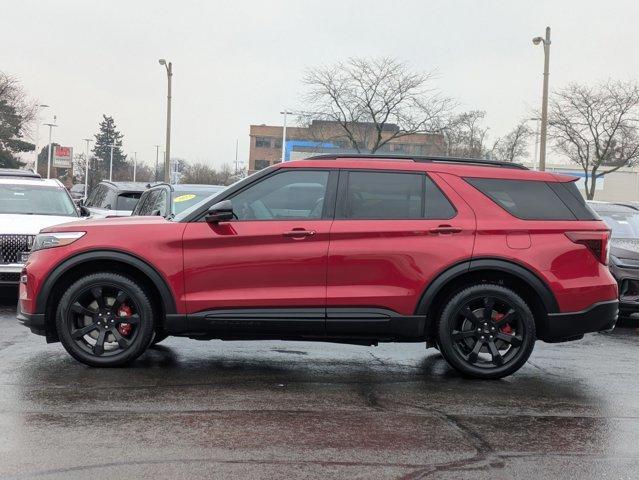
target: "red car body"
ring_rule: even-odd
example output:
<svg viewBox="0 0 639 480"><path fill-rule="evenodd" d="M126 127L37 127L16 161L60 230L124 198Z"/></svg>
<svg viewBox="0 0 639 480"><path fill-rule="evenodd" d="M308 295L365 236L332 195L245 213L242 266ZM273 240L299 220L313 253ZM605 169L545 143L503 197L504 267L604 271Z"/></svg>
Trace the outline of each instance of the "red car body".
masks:
<svg viewBox="0 0 639 480"><path fill-rule="evenodd" d="M613 328L616 317L617 284L609 272L605 257L609 233L605 224L596 218L584 220L526 220L515 217L466 179L500 179L542 182L552 186L574 180L568 177L523 169L450 161L413 161L409 159L322 158L280 164L263 171L222 192L189 219L177 221L156 217L107 218L57 226L43 232L87 232L70 245L33 252L26 266L19 294L19 319L37 333L45 334L49 342L58 340L54 317L61 292L75 276L103 268L126 272L148 285L162 308L161 328L170 334L216 338L303 338L374 343L379 340L425 340L433 344L432 327L422 319L438 312L443 298L465 279L480 277L517 288L534 309L538 338L549 341L571 340L587 332ZM410 172L428 175L456 210L450 219L355 219L321 218L215 222L200 221L207 207L273 174L298 169L334 172L336 185L341 171ZM249 328L235 329L238 322L252 318ZM393 328L379 325L396 316ZM270 313L281 322L262 322ZM282 321L303 316L304 322Z"/></svg>

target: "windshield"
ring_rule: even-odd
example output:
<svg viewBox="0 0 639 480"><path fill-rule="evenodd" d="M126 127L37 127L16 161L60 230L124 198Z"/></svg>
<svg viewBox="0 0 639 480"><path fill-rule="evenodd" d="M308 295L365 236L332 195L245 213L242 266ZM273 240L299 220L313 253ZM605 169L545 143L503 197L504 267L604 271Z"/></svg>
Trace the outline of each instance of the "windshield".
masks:
<svg viewBox="0 0 639 480"><path fill-rule="evenodd" d="M77 212L73 203L66 191L62 188L28 185L6 185L0 185L0 214L21 214L44 215L71 216L78 216Z"/></svg>
<svg viewBox="0 0 639 480"><path fill-rule="evenodd" d="M180 214L188 208L198 203L223 189L222 187L193 191L177 191L172 193L172 210L175 215Z"/></svg>
<svg viewBox="0 0 639 480"><path fill-rule="evenodd" d="M634 213L628 212L604 212L598 211L599 215L612 231L612 238L629 239L635 239L639 238L639 212Z"/></svg>

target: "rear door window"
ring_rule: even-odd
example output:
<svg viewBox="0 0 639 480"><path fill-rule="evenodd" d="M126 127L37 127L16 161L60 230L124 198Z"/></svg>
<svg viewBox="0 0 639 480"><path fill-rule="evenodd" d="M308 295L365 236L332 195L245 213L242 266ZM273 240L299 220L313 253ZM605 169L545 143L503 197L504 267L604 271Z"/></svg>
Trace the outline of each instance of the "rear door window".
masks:
<svg viewBox="0 0 639 480"><path fill-rule="evenodd" d="M347 173L346 184L346 190L342 197L340 213L337 218L354 219L451 219L456 213L455 209L434 182L424 174L416 173L351 171Z"/></svg>
<svg viewBox="0 0 639 480"><path fill-rule="evenodd" d="M539 181L480 178L464 178L468 182L512 215L518 218L526 220L577 220L577 216L573 212L562 200L548 183Z"/></svg>

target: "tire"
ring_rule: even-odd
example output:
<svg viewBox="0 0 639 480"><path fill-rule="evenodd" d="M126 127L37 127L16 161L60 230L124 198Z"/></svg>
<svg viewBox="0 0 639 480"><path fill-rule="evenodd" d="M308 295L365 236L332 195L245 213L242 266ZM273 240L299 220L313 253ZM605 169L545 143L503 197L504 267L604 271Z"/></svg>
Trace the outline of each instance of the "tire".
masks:
<svg viewBox="0 0 639 480"><path fill-rule="evenodd" d="M536 337L534 318L530 308L522 298L511 289L499 285L489 284L477 284L466 288L450 297L439 320L437 328L438 342L441 353L449 364L465 376L482 379L497 379L510 375L522 367L532 353Z"/></svg>
<svg viewBox="0 0 639 480"><path fill-rule="evenodd" d="M142 354L152 342L154 331L154 313L152 304L142 287L130 278L116 273L103 272L88 275L79 279L68 288L60 301L56 314L56 328L62 344L69 354L77 360L87 365L97 367L119 367L130 363Z"/></svg>

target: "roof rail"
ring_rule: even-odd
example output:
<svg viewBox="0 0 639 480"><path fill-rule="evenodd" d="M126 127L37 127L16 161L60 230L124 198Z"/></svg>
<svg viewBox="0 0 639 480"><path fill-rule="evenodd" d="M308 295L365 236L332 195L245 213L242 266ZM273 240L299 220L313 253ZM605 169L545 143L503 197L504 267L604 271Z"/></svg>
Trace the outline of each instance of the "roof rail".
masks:
<svg viewBox="0 0 639 480"><path fill-rule="evenodd" d="M405 160L423 163L463 163L481 166L489 166L505 168L523 169L528 170L523 164L483 159L454 157L436 156L397 155L377 154L323 154L307 158L307 160L365 159L388 160Z"/></svg>

